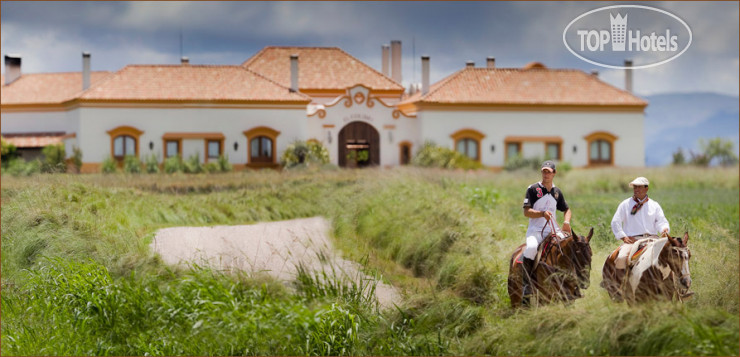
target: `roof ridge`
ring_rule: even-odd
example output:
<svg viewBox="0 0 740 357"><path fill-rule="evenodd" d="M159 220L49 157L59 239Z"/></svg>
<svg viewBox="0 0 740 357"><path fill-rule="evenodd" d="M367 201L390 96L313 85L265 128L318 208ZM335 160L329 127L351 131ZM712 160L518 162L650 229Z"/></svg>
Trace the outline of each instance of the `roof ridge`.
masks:
<svg viewBox="0 0 740 357"><path fill-rule="evenodd" d="M372 67L360 60L355 57L342 49L338 47L337 48L337 49L351 58L357 61L368 68L375 73L381 76L386 79L390 80L392 83L397 84L401 87L402 90L404 90L403 86L401 83L397 83L396 81L389 77L385 75L381 72Z"/></svg>
<svg viewBox="0 0 740 357"><path fill-rule="evenodd" d="M239 66L235 66L243 70L253 74L271 83L290 91L291 89L261 74L248 68ZM299 91L291 92L291 93L295 93L307 99L312 100L308 95L304 94Z"/></svg>

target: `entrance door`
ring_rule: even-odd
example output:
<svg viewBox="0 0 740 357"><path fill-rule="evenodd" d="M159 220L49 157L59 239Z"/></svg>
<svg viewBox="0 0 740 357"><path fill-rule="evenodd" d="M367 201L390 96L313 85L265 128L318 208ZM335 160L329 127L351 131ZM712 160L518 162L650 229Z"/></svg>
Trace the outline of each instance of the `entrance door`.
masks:
<svg viewBox="0 0 740 357"><path fill-rule="evenodd" d="M379 165L380 159L380 141L378 131L369 124L362 122L352 122L345 126L338 134L338 151L339 149L338 161L340 167L362 167Z"/></svg>

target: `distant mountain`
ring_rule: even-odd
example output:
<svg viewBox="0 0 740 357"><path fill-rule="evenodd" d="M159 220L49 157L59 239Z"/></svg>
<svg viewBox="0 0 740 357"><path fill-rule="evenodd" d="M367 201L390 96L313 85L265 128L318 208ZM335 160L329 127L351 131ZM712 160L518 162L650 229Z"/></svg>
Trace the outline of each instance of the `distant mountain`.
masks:
<svg viewBox="0 0 740 357"><path fill-rule="evenodd" d="M690 158L689 151L699 152L699 138L709 139L719 137L734 141L736 155L740 154L740 98L726 95L711 93L677 93L675 94L663 94L643 97L650 103L646 109L645 134L646 166L660 166L672 163L672 155L679 147L683 149L686 159Z"/></svg>

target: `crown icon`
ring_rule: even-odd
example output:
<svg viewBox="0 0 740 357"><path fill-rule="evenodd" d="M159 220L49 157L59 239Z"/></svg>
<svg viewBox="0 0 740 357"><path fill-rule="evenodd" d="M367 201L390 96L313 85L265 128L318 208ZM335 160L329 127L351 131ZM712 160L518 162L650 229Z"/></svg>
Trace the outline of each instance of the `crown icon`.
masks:
<svg viewBox="0 0 740 357"><path fill-rule="evenodd" d="M621 14L617 13L616 17L610 13L611 37L612 51L625 51L627 22L628 14L625 14L622 18Z"/></svg>

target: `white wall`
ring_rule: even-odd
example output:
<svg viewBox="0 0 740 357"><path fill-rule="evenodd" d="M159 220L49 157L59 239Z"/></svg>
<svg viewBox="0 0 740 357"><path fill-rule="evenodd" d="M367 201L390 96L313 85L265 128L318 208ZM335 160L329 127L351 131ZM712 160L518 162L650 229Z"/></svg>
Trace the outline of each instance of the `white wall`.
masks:
<svg viewBox="0 0 740 357"><path fill-rule="evenodd" d="M584 166L588 164L588 148L585 136L597 131L605 131L617 136L613 152L615 166L630 167L640 167L645 165L644 142L644 113L594 112L553 112L455 111L423 110L418 113L421 139L430 140L441 146L453 148L454 142L450 135L462 129L474 129L482 132L485 136L481 143L481 162L487 166L500 167L504 165L505 146L504 141L507 136L558 136L562 138L562 161L570 162L574 166ZM531 154L532 148L523 145L523 154ZM539 155L544 155L544 146L539 143L540 149ZM495 151L491 152L491 145L495 145ZM572 151L576 145L576 154Z"/></svg>
<svg viewBox="0 0 740 357"><path fill-rule="evenodd" d="M305 138L306 130L305 109L216 108L78 108L80 119L80 129L77 135L79 145L83 151L83 162L102 162L105 157L110 155L110 137L106 132L120 126L131 126L145 132L140 136L139 153L142 159L153 153L163 159L163 135L168 132L197 132L220 133L224 135L224 152L232 164L247 164L247 139L243 132L256 127L265 126L280 132L276 145L276 153L278 162L282 152L289 143L298 138ZM200 153L201 162L205 160L205 145L203 139L194 140L186 139L183 143L183 157L186 158L196 152ZM154 145L154 150L148 149L151 141ZM234 142L238 143L238 149L234 151Z"/></svg>

